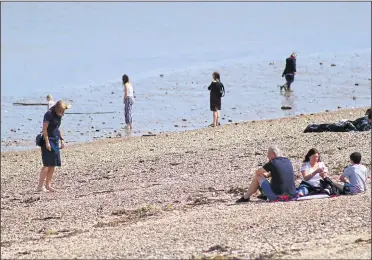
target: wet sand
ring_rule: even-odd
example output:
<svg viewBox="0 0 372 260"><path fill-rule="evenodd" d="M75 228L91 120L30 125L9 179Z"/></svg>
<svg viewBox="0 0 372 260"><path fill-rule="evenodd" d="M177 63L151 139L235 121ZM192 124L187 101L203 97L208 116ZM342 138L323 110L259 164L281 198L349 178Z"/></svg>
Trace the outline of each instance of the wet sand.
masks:
<svg viewBox="0 0 372 260"><path fill-rule="evenodd" d="M292 161L297 174L304 156L310 148L315 147L319 149L332 177L336 179L348 162L349 153L356 151L361 152L364 164L371 170L371 133L328 133L306 134L302 132L310 122L322 123L359 118L367 108L361 108L272 120L228 124L221 127L163 134L152 137L136 137L101 140L82 144L68 145L62 154L63 167L57 170L54 183L59 193L32 193L36 187L41 161L39 150L10 152L2 152L1 183L1 257L22 259L81 258L153 258L161 259L214 257L259 258L290 258L294 259L345 258L356 259L371 258L371 186L369 178L367 193L354 196L346 196L329 199L282 203L265 203L253 198L252 203L236 206L234 202L249 185L253 171L266 162L266 150L270 144L277 144Z"/></svg>
<svg viewBox="0 0 372 260"><path fill-rule="evenodd" d="M353 108L367 106L371 104L371 64L369 51L334 54L318 54L298 56L298 72L292 87L293 93L280 93L278 85L285 82L281 76L285 60L269 60L251 61L248 57L223 61L216 63L210 62L196 68L164 71L158 74L137 79L135 75L131 76L136 98L133 109L134 131L130 134L139 136L143 134L191 130L205 127L211 123L212 115L209 109L209 94L207 87L210 83L213 70L219 71L226 89L226 95L222 100L221 123L225 123L251 120L270 119L329 110L336 110L340 107L345 108ZM128 136L122 128L124 124L123 88L118 81L110 84L81 86L73 88L65 87L54 89L52 95L56 98L70 99L73 105L69 113L111 112L107 114L66 114L62 123L62 128L68 136L67 142L72 143ZM2 97L2 121L1 146L3 151L35 148L34 139L42 127L42 119L47 107L31 107L13 106L11 102L43 102L45 93L35 92L35 97L25 97L21 100L15 100L10 97ZM292 106L291 110L281 110L281 106Z"/></svg>

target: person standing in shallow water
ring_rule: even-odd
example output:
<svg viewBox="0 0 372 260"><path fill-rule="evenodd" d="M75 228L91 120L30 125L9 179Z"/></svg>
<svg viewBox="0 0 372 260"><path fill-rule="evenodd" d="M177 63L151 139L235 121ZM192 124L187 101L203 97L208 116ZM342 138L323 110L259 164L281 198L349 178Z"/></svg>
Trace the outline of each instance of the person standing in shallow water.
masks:
<svg viewBox="0 0 372 260"><path fill-rule="evenodd" d="M217 71L212 74L212 81L208 89L210 92L210 109L213 113L213 123L208 126L213 127L220 125L219 119L220 117L219 112L221 109L221 97L224 96L224 87L222 83L220 81L220 75Z"/></svg>
<svg viewBox="0 0 372 260"><path fill-rule="evenodd" d="M290 57L286 59L286 66L282 74L282 77L285 77L286 81L286 83L282 86L280 87L281 91L283 88L286 90L290 91L290 87L293 82L294 82L294 78L296 74L296 60L297 54L294 52L293 52Z"/></svg>
<svg viewBox="0 0 372 260"><path fill-rule="evenodd" d="M124 103L125 107L124 109L126 128L128 129L132 129L132 107L134 103L134 93L132 85L129 80L129 78L125 73L122 78L122 80L124 87Z"/></svg>
<svg viewBox="0 0 372 260"><path fill-rule="evenodd" d="M42 134L43 134L43 143L41 146L43 166L40 173L39 183L36 191L44 191L44 181L46 181L45 189L49 191L56 191L51 186L52 179L56 166L61 166L61 162L60 153L59 142L62 150L64 147L64 142L63 133L60 127L62 119L64 115L65 110L70 108L71 106L66 104L63 100L60 100L49 110L44 115Z"/></svg>

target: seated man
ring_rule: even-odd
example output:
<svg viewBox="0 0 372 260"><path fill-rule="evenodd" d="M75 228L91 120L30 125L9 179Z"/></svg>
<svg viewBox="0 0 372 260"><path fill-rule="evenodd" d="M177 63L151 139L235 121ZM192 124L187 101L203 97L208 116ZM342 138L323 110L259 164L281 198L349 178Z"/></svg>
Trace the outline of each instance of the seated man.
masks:
<svg viewBox="0 0 372 260"><path fill-rule="evenodd" d="M341 194L355 194L367 191L366 190L366 182L368 175L368 170L365 166L361 164L361 153L355 152L350 155L350 161L351 165L347 166L344 171L340 177L340 181L345 183L343 184L335 184L336 187L341 190Z"/></svg>
<svg viewBox="0 0 372 260"><path fill-rule="evenodd" d="M296 192L295 181L295 177L293 167L291 162L288 158L282 157L280 150L276 147L270 147L268 150L267 156L269 160L264 166L256 171L255 176L249 187L247 192L241 198L236 201L236 203L249 202L251 197L260 187L263 191L266 197L271 201L275 201L278 197L282 195L286 195L295 196ZM271 177L271 183L266 179Z"/></svg>

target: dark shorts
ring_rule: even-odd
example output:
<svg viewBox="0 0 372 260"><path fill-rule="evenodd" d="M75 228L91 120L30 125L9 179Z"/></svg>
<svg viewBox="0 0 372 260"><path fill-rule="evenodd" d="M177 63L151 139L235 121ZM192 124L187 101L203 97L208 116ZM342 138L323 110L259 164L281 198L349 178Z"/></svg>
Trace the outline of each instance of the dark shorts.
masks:
<svg viewBox="0 0 372 260"><path fill-rule="evenodd" d="M51 151L47 150L45 144L41 147L42 151L42 157L43 165L46 167L50 167L61 166L60 150L59 147L57 139L51 139L50 137L49 142L52 148Z"/></svg>
<svg viewBox="0 0 372 260"><path fill-rule="evenodd" d="M294 82L294 75L292 74L287 74L286 73L285 78L287 82L288 85L289 83L289 85Z"/></svg>
<svg viewBox="0 0 372 260"><path fill-rule="evenodd" d="M212 111L216 111L221 110L221 98L211 98L210 101L210 110Z"/></svg>

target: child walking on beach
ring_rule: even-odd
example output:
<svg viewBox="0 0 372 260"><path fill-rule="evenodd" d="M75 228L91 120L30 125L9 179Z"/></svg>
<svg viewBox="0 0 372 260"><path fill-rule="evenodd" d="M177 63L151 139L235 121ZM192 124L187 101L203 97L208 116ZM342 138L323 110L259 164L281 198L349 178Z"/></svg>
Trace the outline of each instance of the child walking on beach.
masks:
<svg viewBox="0 0 372 260"><path fill-rule="evenodd" d="M132 107L134 103L134 93L132 84L130 83L128 75L124 74L122 77L122 81L124 86L124 99L125 109L124 109L126 128L128 129L132 129Z"/></svg>
<svg viewBox="0 0 372 260"><path fill-rule="evenodd" d="M54 107L55 103L53 99L52 95L48 95L47 94L46 99L48 103L47 108L48 106L48 111L53 105Z"/></svg>

